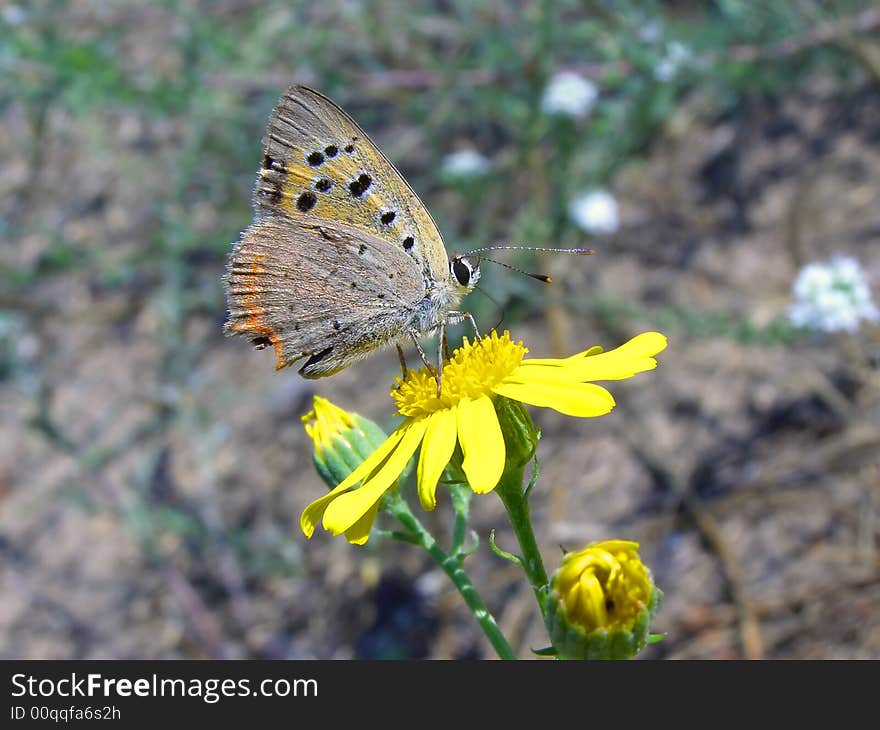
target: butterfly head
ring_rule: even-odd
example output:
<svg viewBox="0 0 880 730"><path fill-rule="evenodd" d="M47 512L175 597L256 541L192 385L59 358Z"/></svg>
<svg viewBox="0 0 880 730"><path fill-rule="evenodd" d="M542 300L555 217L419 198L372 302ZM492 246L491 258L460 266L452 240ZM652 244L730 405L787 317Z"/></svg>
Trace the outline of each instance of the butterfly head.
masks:
<svg viewBox="0 0 880 730"><path fill-rule="evenodd" d="M458 289L462 295L472 290L477 284L480 278L479 257L471 255L455 255L450 258L449 264L451 281Z"/></svg>

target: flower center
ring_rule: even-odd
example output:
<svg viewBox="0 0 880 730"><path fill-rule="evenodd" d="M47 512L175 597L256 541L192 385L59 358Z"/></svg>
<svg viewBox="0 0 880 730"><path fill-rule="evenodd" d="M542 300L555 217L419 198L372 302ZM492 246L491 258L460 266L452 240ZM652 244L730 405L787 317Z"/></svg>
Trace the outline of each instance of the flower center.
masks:
<svg viewBox="0 0 880 730"><path fill-rule="evenodd" d="M429 415L439 410L452 407L465 398L474 399L491 393L493 388L516 369L528 351L521 342L514 344L506 330L501 337L493 330L489 335L471 344L465 337L463 346L455 350L452 358L444 363L441 396L437 397L437 383L433 375L425 368L408 372L405 378L397 378L397 387L390 392L397 404L398 413L408 417L417 417Z"/></svg>

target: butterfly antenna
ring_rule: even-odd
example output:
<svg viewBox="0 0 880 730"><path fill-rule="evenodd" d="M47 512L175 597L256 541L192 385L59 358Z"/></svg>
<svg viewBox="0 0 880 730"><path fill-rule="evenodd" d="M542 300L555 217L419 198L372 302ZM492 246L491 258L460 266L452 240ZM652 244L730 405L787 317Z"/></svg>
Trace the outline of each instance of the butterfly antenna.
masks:
<svg viewBox="0 0 880 730"><path fill-rule="evenodd" d="M471 254L479 254L486 251L509 250L517 250L542 252L565 253L576 255L591 255L596 252L592 249L582 247L568 248L542 247L500 244L492 246L480 248L467 252Z"/></svg>
<svg viewBox="0 0 880 730"><path fill-rule="evenodd" d="M498 261L494 259L480 255L479 258L482 262L484 260L504 267L545 283L552 283L552 278L548 275L539 274L528 272L522 269L503 262ZM489 249L481 249L484 250L491 250Z"/></svg>

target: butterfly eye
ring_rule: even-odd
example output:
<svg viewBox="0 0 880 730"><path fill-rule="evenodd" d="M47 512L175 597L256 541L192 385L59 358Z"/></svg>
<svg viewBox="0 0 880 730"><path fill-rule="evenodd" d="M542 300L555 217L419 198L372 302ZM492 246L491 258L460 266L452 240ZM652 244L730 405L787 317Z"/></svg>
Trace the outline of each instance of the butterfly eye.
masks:
<svg viewBox="0 0 880 730"><path fill-rule="evenodd" d="M471 279L471 268L468 262L461 258L456 257L452 260L450 265L451 271L457 282L462 286L468 286Z"/></svg>

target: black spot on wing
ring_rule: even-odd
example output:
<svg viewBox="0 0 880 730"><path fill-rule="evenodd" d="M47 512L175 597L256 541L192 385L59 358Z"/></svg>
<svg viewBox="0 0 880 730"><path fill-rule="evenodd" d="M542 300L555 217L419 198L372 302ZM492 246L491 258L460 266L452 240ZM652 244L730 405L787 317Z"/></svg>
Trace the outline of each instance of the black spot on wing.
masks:
<svg viewBox="0 0 880 730"><path fill-rule="evenodd" d="M360 198L365 193L372 183L372 177L366 173L361 173L356 179L351 181L348 186L352 196Z"/></svg>
<svg viewBox="0 0 880 730"><path fill-rule="evenodd" d="M332 352L333 348L332 346L312 355L300 369L299 372L304 373L309 368L327 357Z"/></svg>
<svg viewBox="0 0 880 730"><path fill-rule="evenodd" d="M311 166L316 167L321 165L324 161L324 156L321 152L315 151L309 154L306 158L307 163Z"/></svg>
<svg viewBox="0 0 880 730"><path fill-rule="evenodd" d="M317 202L317 197L310 191L306 191L301 193L296 202L296 208L302 212L307 212L313 208Z"/></svg>

